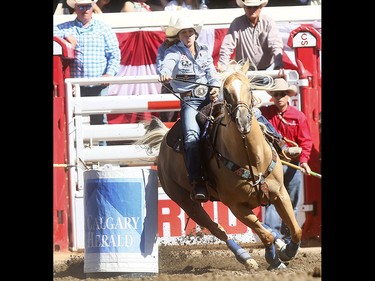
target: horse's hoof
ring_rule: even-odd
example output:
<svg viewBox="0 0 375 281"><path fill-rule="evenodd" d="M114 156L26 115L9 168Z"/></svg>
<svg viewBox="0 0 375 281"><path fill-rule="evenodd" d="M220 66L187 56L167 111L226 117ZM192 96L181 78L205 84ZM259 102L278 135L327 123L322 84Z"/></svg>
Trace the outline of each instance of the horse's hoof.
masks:
<svg viewBox="0 0 375 281"><path fill-rule="evenodd" d="M259 268L258 264L254 259L250 258L251 259L247 259L244 264L246 269L246 270L251 271L249 270L253 269L257 270Z"/></svg>
<svg viewBox="0 0 375 281"><path fill-rule="evenodd" d="M273 269L278 270L285 269L287 267L282 261L278 266L274 267L271 265L266 269L269 270L275 270Z"/></svg>
<svg viewBox="0 0 375 281"><path fill-rule="evenodd" d="M279 254L278 252L279 259L283 261L287 261L291 260L291 256L290 258L286 253L286 248L287 244L284 244L280 249Z"/></svg>
<svg viewBox="0 0 375 281"><path fill-rule="evenodd" d="M278 254L280 260L285 261L283 262L289 261L295 257L299 248L300 243L296 244L291 241L287 244L284 244L281 248Z"/></svg>

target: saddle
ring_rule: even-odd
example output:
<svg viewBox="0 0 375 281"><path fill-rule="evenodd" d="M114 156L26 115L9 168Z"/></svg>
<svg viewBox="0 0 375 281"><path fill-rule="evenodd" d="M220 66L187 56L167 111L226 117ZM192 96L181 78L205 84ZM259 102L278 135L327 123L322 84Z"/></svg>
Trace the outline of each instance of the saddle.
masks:
<svg viewBox="0 0 375 281"><path fill-rule="evenodd" d="M213 141L213 137L212 132L214 127L216 128L211 121L207 119L210 115L214 119L220 118L223 109L224 103L223 101L218 101L212 105L212 111L210 114L211 108L211 103L202 108L197 115L196 119L201 129L201 144L203 145L205 141L210 135L210 140ZM183 151L183 136L181 119L178 119L172 127L168 132L166 139L168 146L172 148L177 152L182 153ZM202 138L203 135L206 138Z"/></svg>
<svg viewBox="0 0 375 281"><path fill-rule="evenodd" d="M182 130L182 126L181 119L178 119L169 131L168 131L166 139L167 145L175 150L176 152L181 153L183 152L183 143L182 139L183 137Z"/></svg>

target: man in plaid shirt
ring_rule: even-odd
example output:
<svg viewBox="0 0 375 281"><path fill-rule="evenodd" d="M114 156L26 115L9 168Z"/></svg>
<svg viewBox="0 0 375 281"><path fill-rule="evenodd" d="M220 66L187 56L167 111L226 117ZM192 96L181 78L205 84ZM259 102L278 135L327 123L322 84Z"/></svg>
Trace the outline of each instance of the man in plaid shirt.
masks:
<svg viewBox="0 0 375 281"><path fill-rule="evenodd" d="M70 21L54 26L54 35L62 38L70 42L75 51L75 58L71 64L71 78L94 78L106 76L115 76L119 69L121 56L118 39L115 33L110 26L92 17L93 11L93 5L98 0L68 0L67 4L74 9L77 16L73 21ZM100 85L81 86L81 96L97 96L106 95L108 88L108 84ZM90 115L90 124L106 124L106 115Z"/></svg>

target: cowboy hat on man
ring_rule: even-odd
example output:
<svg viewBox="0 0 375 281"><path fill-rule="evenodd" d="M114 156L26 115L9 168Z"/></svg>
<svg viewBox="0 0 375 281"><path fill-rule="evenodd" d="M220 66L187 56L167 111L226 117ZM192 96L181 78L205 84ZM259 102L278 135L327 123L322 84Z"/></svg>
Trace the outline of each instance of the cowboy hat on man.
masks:
<svg viewBox="0 0 375 281"><path fill-rule="evenodd" d="M67 0L67 5L74 9L76 4L79 5L89 4L93 4L97 2L97 0Z"/></svg>
<svg viewBox="0 0 375 281"><path fill-rule="evenodd" d="M288 96L292 97L297 95L297 87L294 85L288 85L288 83L282 78L276 78L275 77L273 86L269 89L265 91L271 96L275 93L273 92L279 92L286 91Z"/></svg>
<svg viewBox="0 0 375 281"><path fill-rule="evenodd" d="M236 0L237 5L242 8L245 6L259 6L264 7L268 4L268 0Z"/></svg>

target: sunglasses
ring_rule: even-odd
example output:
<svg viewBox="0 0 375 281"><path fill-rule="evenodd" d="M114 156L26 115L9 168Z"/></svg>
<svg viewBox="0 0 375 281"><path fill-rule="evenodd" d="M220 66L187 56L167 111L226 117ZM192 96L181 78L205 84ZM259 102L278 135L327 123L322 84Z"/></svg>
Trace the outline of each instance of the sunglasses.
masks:
<svg viewBox="0 0 375 281"><path fill-rule="evenodd" d="M247 10L248 9L252 9L256 10L260 8L262 6L245 6Z"/></svg>
<svg viewBox="0 0 375 281"><path fill-rule="evenodd" d="M280 97L281 98L285 97L287 94L287 92L285 91L282 91L278 92L274 92L276 93L272 94L272 97L276 98Z"/></svg>
<svg viewBox="0 0 375 281"><path fill-rule="evenodd" d="M90 10L92 6L91 4L87 5L82 5L78 6L78 9L81 11L85 9L86 10Z"/></svg>

